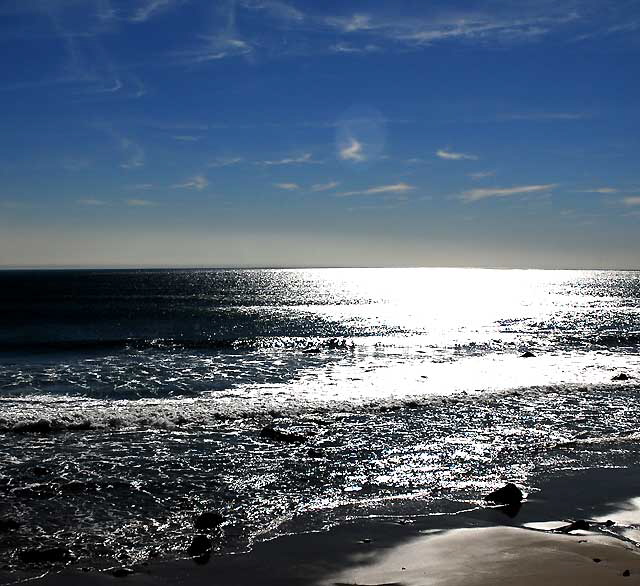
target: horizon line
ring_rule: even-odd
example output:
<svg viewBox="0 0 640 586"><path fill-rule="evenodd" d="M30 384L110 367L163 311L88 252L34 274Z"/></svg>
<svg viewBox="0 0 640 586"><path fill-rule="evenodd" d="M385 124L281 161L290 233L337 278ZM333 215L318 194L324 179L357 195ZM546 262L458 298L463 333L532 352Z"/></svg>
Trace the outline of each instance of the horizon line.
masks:
<svg viewBox="0 0 640 586"><path fill-rule="evenodd" d="M578 266L570 267L566 266L550 267L541 266L469 265L367 265L363 266L347 265L230 265L213 266L207 265L121 265L115 264L113 265L0 265L0 272L17 271L53 271L76 270L80 271L103 270L123 271L146 270L203 270L214 271L237 270L313 270L350 269L354 270L369 269L450 269L501 270L537 270L560 271L605 271L636 272L640 271L640 267L635 268Z"/></svg>

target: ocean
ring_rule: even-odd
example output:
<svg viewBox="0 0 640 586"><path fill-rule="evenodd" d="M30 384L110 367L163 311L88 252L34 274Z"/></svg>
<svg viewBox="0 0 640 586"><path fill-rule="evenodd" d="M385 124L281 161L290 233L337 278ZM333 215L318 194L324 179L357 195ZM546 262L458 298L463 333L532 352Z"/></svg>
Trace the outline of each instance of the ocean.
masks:
<svg viewBox="0 0 640 586"><path fill-rule="evenodd" d="M640 272L413 268L409 269L189 270L78 270L0 271L0 519L14 519L20 528L0 531L0 565L13 572L24 568L15 552L24 548L65 545L80 565L99 568L183 556L194 534L193 521L201 511L218 510L225 520L213 543L218 553L245 551L254 542L283 534L320 530L348 519L447 514L478 505L485 493L510 480L534 495L538 478L556 470L637 466L640 449Z"/></svg>

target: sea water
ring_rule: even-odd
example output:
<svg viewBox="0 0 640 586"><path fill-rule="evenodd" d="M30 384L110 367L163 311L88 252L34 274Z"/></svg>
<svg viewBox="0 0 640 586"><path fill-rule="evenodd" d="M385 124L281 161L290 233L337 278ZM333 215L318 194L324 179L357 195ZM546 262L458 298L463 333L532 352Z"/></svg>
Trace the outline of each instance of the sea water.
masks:
<svg viewBox="0 0 640 586"><path fill-rule="evenodd" d="M434 269L189 270L0 271L0 517L20 521L20 529L0 533L0 559L11 570L21 569L14 553L21 548L63 544L81 564L98 567L183 555L194 533L193 520L202 510L220 510L226 520L213 545L221 552L245 550L254 541L287 532L317 530L349 518L443 513L474 505L489 490L508 480L535 492L535 475L557 469L635 465L639 453L640 379L640 276L639 272ZM299 437L302 441L280 441L260 436L265 425Z"/></svg>

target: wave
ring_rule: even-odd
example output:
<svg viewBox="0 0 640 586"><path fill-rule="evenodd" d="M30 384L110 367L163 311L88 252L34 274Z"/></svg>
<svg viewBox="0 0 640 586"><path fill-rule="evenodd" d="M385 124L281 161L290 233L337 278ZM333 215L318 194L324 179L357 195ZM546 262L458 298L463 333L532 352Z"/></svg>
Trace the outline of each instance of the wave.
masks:
<svg viewBox="0 0 640 586"><path fill-rule="evenodd" d="M97 352L135 350L191 350L210 351L280 349L291 349L311 353L322 350L333 349L352 349L355 345L354 341L343 338L270 337L254 337L250 338L205 339L167 338L125 338L103 339L67 340L40 340L24 342L0 342L0 352L8 353L83 352Z"/></svg>
<svg viewBox="0 0 640 586"><path fill-rule="evenodd" d="M425 414L440 411L449 418L451 414L486 409L499 409L515 405L528 406L555 401L566 410L576 411L576 400L590 406L594 398L615 404L622 396L636 398L640 390L640 384L570 384L507 389L500 391L492 390L460 391L456 393L419 395L415 394L320 400L316 398L299 396L293 401L284 401L270 395L261 395L234 399L229 396L218 397L214 394L190 398L138 399L108 400L49 395L0 398L0 433L25 434L53 434L71 432L102 432L151 429L178 430L201 429L233 424L242 428L246 425L253 426L259 421L302 422L325 422L335 419L376 415L380 417L397 416L421 419ZM599 435L585 432L577 426L572 433L567 427L565 439L557 445L567 446L594 443L626 442L640 440L640 433L633 429L627 432L622 427L616 433Z"/></svg>
<svg viewBox="0 0 640 586"><path fill-rule="evenodd" d="M630 333L621 334L615 333L603 335L595 338L594 343L601 346L612 347L634 347L640 345L640 332L632 332Z"/></svg>

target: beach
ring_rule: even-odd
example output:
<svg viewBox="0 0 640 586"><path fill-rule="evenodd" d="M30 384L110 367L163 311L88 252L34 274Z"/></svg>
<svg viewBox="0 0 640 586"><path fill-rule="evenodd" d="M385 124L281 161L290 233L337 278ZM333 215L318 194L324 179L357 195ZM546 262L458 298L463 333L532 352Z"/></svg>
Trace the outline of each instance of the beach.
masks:
<svg viewBox="0 0 640 586"><path fill-rule="evenodd" d="M581 584L592 585L640 583L640 550L635 542L640 512L635 501L640 473L626 468L594 471L561 471L554 477L542 481L540 489L529 496L515 516L505 514L500 508L483 506L449 515L360 520L344 523L325 531L285 536L258 544L248 553L132 566L127 576L120 567L98 572L71 567L38 580L43 586L101 584L112 584L121 580L134 584L183 584L194 586L213 583L226 586L255 584L291 586L298 585L338 586L345 585L436 585L545 584L554 585ZM588 519L589 527L565 533L557 530L573 521Z"/></svg>
<svg viewBox="0 0 640 586"><path fill-rule="evenodd" d="M629 570L628 582L635 579L632 554L640 521L628 515L635 507L640 418L637 307L640 291L638 273L607 271L489 271L470 269L311 270L43 271L2 273L0 347L0 564L3 584L30 579L106 580L209 581L214 574L221 583L297 583L403 583L429 576L457 576L461 566L475 566L478 581L514 557L520 569L545 556L564 560L553 574L574 571L579 559L621 560L584 566L594 577ZM527 498L514 518L487 506L484 496L508 482L518 485ZM216 520L199 547L212 549L207 565L185 560L204 513ZM548 530L580 519L595 523L586 540ZM472 556L455 558L440 554L447 549Z"/></svg>

